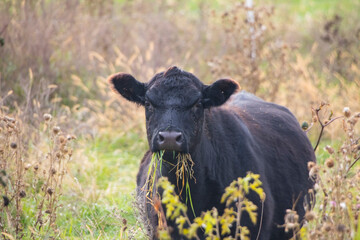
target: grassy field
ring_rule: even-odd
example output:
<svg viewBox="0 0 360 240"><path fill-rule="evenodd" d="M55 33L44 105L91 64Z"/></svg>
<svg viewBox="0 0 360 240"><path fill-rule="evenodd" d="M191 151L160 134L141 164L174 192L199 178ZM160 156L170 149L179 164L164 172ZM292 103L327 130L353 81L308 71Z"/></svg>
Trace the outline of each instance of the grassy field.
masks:
<svg viewBox="0 0 360 240"><path fill-rule="evenodd" d="M156 73L174 64L194 73L207 84L220 77L228 76L238 81L243 88L263 98L286 106L296 115L300 124L304 121L315 124L308 134L314 147L320 134L319 119L325 122L337 116L344 116L344 107L349 107L352 114L326 127L317 151L319 179L315 220L306 224L301 233L304 239L324 239L334 235L338 240L359 237L359 186L355 183L360 180L359 165L356 160L360 154L359 125L351 122L360 110L360 34L360 4L355 1L303 1L288 1L278 0L254 1L256 17L255 29L259 35L255 38L257 58L250 59L249 25L246 19L246 8L235 1L164 1L110 1L87 0L82 1L6 0L0 3L0 175L1 184L0 239L145 239L142 223L138 222L134 198L137 171L141 159L147 148L143 108L128 103L111 92L106 82L107 76L118 71L129 72L142 81L146 81ZM322 107L318 118L315 113L322 101L331 104ZM335 160L335 167L328 167L330 159ZM335 153L329 153L328 145L335 149ZM340 222L348 224L343 231ZM346 203L346 209L339 207L341 203ZM51 114L51 119L46 120L45 114ZM353 167L347 173L347 168L355 162Z"/></svg>

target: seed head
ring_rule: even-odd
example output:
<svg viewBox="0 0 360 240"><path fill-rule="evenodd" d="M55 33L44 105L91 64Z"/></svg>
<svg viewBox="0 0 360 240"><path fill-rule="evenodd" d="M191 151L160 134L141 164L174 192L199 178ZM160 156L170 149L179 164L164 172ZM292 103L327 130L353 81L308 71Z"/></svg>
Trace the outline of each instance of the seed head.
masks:
<svg viewBox="0 0 360 240"><path fill-rule="evenodd" d="M55 168L52 168L51 171L52 175L56 174L56 172L57 172Z"/></svg>
<svg viewBox="0 0 360 240"><path fill-rule="evenodd" d="M349 107L345 107L343 110L344 115L347 119L348 118L351 116L351 111Z"/></svg>
<svg viewBox="0 0 360 240"><path fill-rule="evenodd" d="M52 115L50 114L44 114L43 117L46 122L51 121L52 117Z"/></svg>
<svg viewBox="0 0 360 240"><path fill-rule="evenodd" d="M49 210L48 208L45 212L45 213L50 214L51 212L50 208Z"/></svg>
<svg viewBox="0 0 360 240"><path fill-rule="evenodd" d="M325 148L325 150L327 150L329 154L333 154L334 153L334 149L329 145L328 144Z"/></svg>
<svg viewBox="0 0 360 240"><path fill-rule="evenodd" d="M288 222L294 223L298 221L299 217L296 211L290 210L292 209L288 209L286 210L285 221Z"/></svg>
<svg viewBox="0 0 360 240"><path fill-rule="evenodd" d="M343 224L338 224L340 225L337 225L336 229L337 231L342 233L345 232L346 228L347 227Z"/></svg>
<svg viewBox="0 0 360 240"><path fill-rule="evenodd" d="M314 181L317 179L319 170L318 166L315 166L311 168L309 172L309 176L311 180L312 179Z"/></svg>
<svg viewBox="0 0 360 240"><path fill-rule="evenodd" d="M70 140L68 141L73 140L77 139L76 136L72 135L67 135L67 140Z"/></svg>
<svg viewBox="0 0 360 240"><path fill-rule="evenodd" d="M332 227L331 223L328 223L328 222L324 224L323 227L324 231L328 232L331 231Z"/></svg>
<svg viewBox="0 0 360 240"><path fill-rule="evenodd" d="M24 170L28 170L31 166L31 164L29 163L27 163L24 168L26 169Z"/></svg>
<svg viewBox="0 0 360 240"><path fill-rule="evenodd" d="M315 166L316 164L315 163L310 161L310 162L307 163L308 170L309 170Z"/></svg>
<svg viewBox="0 0 360 240"><path fill-rule="evenodd" d="M50 195L52 195L54 191L53 189L49 187L47 190L47 193Z"/></svg>
<svg viewBox="0 0 360 240"><path fill-rule="evenodd" d="M62 144L65 143L66 139L64 136L60 136L59 138L59 142Z"/></svg>
<svg viewBox="0 0 360 240"><path fill-rule="evenodd" d="M284 218L285 222L285 232L289 232L288 231L296 228L299 227L299 222L298 224L299 217L296 211L290 210L292 209L287 209L286 212L286 214Z"/></svg>
<svg viewBox="0 0 360 240"><path fill-rule="evenodd" d="M22 189L19 193L20 198L25 198L26 196L26 192L23 190Z"/></svg>
<svg viewBox="0 0 360 240"><path fill-rule="evenodd" d="M332 168L334 165L334 160L331 158L330 158L325 161L325 165L329 168Z"/></svg>
<svg viewBox="0 0 360 240"><path fill-rule="evenodd" d="M35 164L34 169L36 172L39 168L39 166L37 165L36 166Z"/></svg>
<svg viewBox="0 0 360 240"><path fill-rule="evenodd" d="M3 198L3 203L4 207L8 206L10 203L10 201L8 197L4 195L2 196Z"/></svg>
<svg viewBox="0 0 360 240"><path fill-rule="evenodd" d="M60 131L61 130L59 126L54 126L53 128L53 132L55 135L59 133Z"/></svg>
<svg viewBox="0 0 360 240"><path fill-rule="evenodd" d="M305 215L305 219L308 221L311 221L315 219L316 218L316 214L312 211L308 211Z"/></svg>
<svg viewBox="0 0 360 240"><path fill-rule="evenodd" d="M16 149L17 147L17 143L13 142L10 144L10 146L12 149Z"/></svg>

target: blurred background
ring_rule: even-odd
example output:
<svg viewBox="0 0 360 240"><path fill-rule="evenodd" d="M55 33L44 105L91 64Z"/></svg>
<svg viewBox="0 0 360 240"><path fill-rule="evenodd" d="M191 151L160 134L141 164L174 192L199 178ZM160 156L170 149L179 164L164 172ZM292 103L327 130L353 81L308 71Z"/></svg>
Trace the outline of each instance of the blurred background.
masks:
<svg viewBox="0 0 360 240"><path fill-rule="evenodd" d="M242 89L255 94L263 99L287 106L296 116L300 124L304 121L312 122L314 111L322 102L330 105L323 115L342 115L344 106L359 112L360 93L360 2L351 0L330 0L326 1L308 0L254 0L245 2L212 0L130 0L0 0L0 114L16 118L22 134L4 136L3 142L20 141L23 156L22 163L32 168L40 164L46 168L46 156L52 153L52 144L58 144L53 132L49 134L50 124L44 121L44 114L51 114L53 126L59 126L64 136L71 135L77 138L71 145L73 151L64 168L66 172L57 204L51 205L58 212L47 231L39 230L39 212L37 207L42 198L35 198L42 192L24 184L34 177L34 173L24 172L23 187L31 198L22 198L21 221L22 231L8 227L0 229L10 235L33 237L91 238L143 237L141 227L134 216L131 195L135 188L135 177L140 160L147 147L143 110L111 93L105 79L111 74L118 72L130 73L141 81L147 81L156 73L174 65L193 73L202 81L208 84L222 77L229 77L240 83ZM334 127L325 129L325 143L338 144L342 125L334 123ZM320 130L315 128L309 134L314 146ZM2 212L3 221L12 214ZM46 182L48 172L38 179ZM328 153L320 152L318 156L323 157Z"/></svg>

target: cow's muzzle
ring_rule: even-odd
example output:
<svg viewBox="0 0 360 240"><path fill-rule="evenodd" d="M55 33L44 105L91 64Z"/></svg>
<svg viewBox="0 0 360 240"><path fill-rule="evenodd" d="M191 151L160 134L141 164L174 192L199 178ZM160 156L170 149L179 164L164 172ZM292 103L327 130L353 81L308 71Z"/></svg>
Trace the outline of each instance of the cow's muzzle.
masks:
<svg viewBox="0 0 360 240"><path fill-rule="evenodd" d="M184 138L182 133L177 131L160 131L157 136L156 139L156 140L159 150L177 151L180 152L183 150L182 147L184 143Z"/></svg>

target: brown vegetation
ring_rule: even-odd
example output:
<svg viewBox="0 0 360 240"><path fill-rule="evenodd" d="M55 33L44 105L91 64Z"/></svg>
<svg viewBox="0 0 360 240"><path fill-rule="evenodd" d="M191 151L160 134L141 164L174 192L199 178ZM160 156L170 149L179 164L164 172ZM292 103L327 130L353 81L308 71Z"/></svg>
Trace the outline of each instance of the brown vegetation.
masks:
<svg viewBox="0 0 360 240"><path fill-rule="evenodd" d="M318 164L311 167L311 173L316 173L317 185L315 209L307 213L307 222L299 233L311 239L326 239L329 235L347 239L359 234L359 188L356 184L359 180L359 124L357 124L360 98L360 46L359 3L353 3L345 12L340 9L331 17L297 21L279 10L281 6L258 5L254 7L255 22L247 21L247 9L244 4L195 1L196 9L191 9L185 1L107 1L87 0L81 1L5 0L0 2L0 189L2 197L0 203L4 206L0 211L0 231L4 239L28 237L35 238L64 236L57 221L58 213L65 211L61 203L61 196L65 185L84 200L95 202L102 198L96 186L82 187L65 173L80 174L92 185L94 177L86 170L91 164L83 149L72 149L73 136L67 136L69 132L78 136L84 146L95 139L117 137L132 133L139 137L120 147L135 151L139 148L138 139L145 139L144 118L141 110L110 94L105 80L108 75L119 71L131 73L143 81L172 65L177 65L195 73L202 81L210 83L219 77L230 77L239 82L242 88L266 99L289 107L300 121L306 120L314 125L308 134L315 147L319 134L323 136L317 148ZM114 210L122 237L133 237L139 228L130 225ZM77 236L87 233L94 238L97 226L83 224ZM326 104L316 113L316 108L321 102L332 104L331 108ZM72 154L77 155L74 165L68 165ZM325 127L336 116L345 116ZM102 228L99 233L105 235L106 231Z"/></svg>

